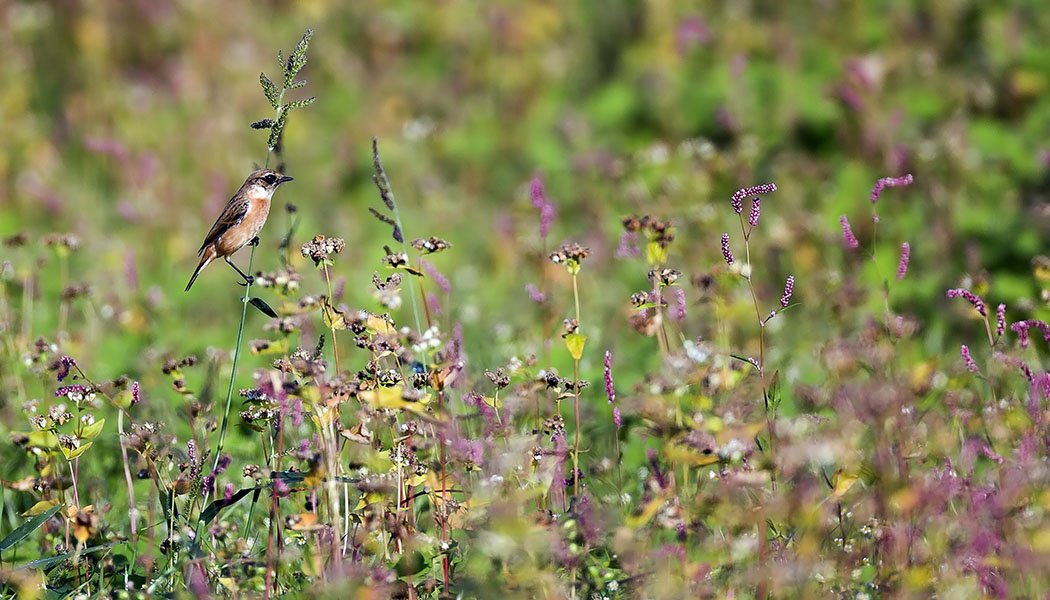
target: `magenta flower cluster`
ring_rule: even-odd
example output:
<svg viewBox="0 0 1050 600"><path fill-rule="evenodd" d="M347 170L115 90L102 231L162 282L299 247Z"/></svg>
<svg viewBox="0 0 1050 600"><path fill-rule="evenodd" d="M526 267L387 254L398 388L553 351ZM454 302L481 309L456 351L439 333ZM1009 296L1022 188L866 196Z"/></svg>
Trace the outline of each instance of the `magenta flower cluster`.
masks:
<svg viewBox="0 0 1050 600"><path fill-rule="evenodd" d="M879 179L875 185L871 192L870 199L872 204L877 202L883 189L887 187L894 187L910 185L913 181L913 176L910 174L899 177L888 177Z"/></svg>
<svg viewBox="0 0 1050 600"><path fill-rule="evenodd" d="M987 316L986 306L983 300L968 290L961 288L954 288L946 291L946 297L951 298L961 297L970 302L979 313L983 316Z"/></svg>
<svg viewBox="0 0 1050 600"><path fill-rule="evenodd" d="M743 207L742 201L746 197L769 193L773 192L777 190L777 186L772 183L742 188L733 194L731 203L735 214L741 214Z"/></svg>
<svg viewBox="0 0 1050 600"><path fill-rule="evenodd" d="M604 356L604 376L605 390L609 404L613 404L615 399L615 391L611 368L611 353L607 349Z"/></svg>
<svg viewBox="0 0 1050 600"><path fill-rule="evenodd" d="M968 370L974 373L979 373L979 369L972 357L969 349L967 345L961 345L960 349L960 353L962 357L963 361L965 365Z"/></svg>
<svg viewBox="0 0 1050 600"><path fill-rule="evenodd" d="M760 215L760 197L753 197L752 204L749 216L749 225L752 227L757 227Z"/></svg>

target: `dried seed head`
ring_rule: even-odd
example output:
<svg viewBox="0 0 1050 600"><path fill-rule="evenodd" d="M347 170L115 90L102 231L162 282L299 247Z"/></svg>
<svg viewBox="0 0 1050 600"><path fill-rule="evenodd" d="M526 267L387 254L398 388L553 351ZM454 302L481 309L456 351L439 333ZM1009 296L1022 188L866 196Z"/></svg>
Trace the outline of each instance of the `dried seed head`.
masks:
<svg viewBox="0 0 1050 600"><path fill-rule="evenodd" d="M340 253L345 246L345 241L341 238L327 238L322 235L316 235L312 241L304 244L301 248L301 254L313 260L315 266L329 259L330 255Z"/></svg>
<svg viewBox="0 0 1050 600"><path fill-rule="evenodd" d="M429 254L443 251L453 246L449 243L441 239L433 236L427 239L417 238L411 242L411 246L417 250Z"/></svg>

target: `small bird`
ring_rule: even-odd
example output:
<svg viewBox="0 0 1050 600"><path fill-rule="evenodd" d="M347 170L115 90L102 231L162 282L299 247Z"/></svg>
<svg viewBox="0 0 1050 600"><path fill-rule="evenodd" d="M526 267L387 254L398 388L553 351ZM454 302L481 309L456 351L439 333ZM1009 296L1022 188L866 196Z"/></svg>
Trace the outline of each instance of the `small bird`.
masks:
<svg viewBox="0 0 1050 600"><path fill-rule="evenodd" d="M244 278L245 284L253 282L253 277L245 274L230 260L230 256L249 243L257 244L257 235L263 227L268 215L272 196L280 185L294 179L268 169L259 169L250 174L238 191L228 202L220 215L206 236L197 254L201 260L184 290L189 291L201 270L216 258L221 257Z"/></svg>

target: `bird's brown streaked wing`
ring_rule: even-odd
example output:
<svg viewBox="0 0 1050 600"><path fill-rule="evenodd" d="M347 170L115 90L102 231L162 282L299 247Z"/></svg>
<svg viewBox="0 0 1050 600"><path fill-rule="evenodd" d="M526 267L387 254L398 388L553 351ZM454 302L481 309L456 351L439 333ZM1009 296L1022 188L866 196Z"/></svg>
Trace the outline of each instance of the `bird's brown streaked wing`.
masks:
<svg viewBox="0 0 1050 600"><path fill-rule="evenodd" d="M245 198L237 198L236 196L229 201L220 215L206 236L198 252L198 257L202 254L205 248L212 244L228 230L240 222L246 215L250 206L250 201Z"/></svg>

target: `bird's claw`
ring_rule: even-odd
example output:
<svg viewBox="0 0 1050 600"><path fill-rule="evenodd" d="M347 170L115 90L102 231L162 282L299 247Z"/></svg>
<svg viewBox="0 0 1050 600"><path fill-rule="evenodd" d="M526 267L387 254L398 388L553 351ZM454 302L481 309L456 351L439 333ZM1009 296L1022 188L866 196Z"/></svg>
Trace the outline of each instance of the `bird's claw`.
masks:
<svg viewBox="0 0 1050 600"><path fill-rule="evenodd" d="M239 285L243 287L246 287L254 282L254 277L252 276L245 276L243 282L238 282L238 286Z"/></svg>
<svg viewBox="0 0 1050 600"><path fill-rule="evenodd" d="M252 246L258 246L260 242L260 240L258 236L254 236L248 243Z"/></svg>

